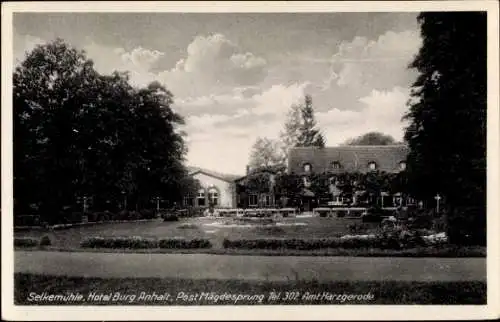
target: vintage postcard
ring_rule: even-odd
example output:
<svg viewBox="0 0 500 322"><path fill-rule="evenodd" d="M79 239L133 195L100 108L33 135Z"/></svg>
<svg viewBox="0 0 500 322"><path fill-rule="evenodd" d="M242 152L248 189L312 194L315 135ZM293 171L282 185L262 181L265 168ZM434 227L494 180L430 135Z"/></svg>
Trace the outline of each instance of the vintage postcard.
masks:
<svg viewBox="0 0 500 322"><path fill-rule="evenodd" d="M352 2L79 2L14 2L2 4L2 310L5 320L230 319L392 320L397 319L483 319L499 317L498 197L499 189L498 3L494 1Z"/></svg>

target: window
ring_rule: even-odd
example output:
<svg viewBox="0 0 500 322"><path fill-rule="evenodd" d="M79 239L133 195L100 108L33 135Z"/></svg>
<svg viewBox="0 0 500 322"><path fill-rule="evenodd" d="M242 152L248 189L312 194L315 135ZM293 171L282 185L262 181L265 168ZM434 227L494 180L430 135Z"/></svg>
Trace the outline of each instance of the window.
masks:
<svg viewBox="0 0 500 322"><path fill-rule="evenodd" d="M210 204L216 206L214 205L218 205L218 192L216 188L211 188L208 193L208 197L209 201Z"/></svg>
<svg viewBox="0 0 500 322"><path fill-rule="evenodd" d="M406 162L402 161L399 163L399 167L401 171L404 171L406 168Z"/></svg>
<svg viewBox="0 0 500 322"><path fill-rule="evenodd" d="M248 196L248 202L249 206L256 206L257 204L257 195L253 194Z"/></svg>
<svg viewBox="0 0 500 322"><path fill-rule="evenodd" d="M271 196L267 194L265 194L261 196L261 201L263 206L270 206L272 203Z"/></svg>
<svg viewBox="0 0 500 322"><path fill-rule="evenodd" d="M184 199L184 206L194 206L194 198L191 196L185 196Z"/></svg>
<svg viewBox="0 0 500 322"><path fill-rule="evenodd" d="M198 206L205 206L205 191L204 189L200 189L198 192L197 197L197 202Z"/></svg>
<svg viewBox="0 0 500 322"><path fill-rule="evenodd" d="M336 170L341 169L341 165L339 161L335 161L333 162L332 163L332 169Z"/></svg>
<svg viewBox="0 0 500 322"><path fill-rule="evenodd" d="M311 172L312 168L311 164L309 163L305 163L304 166L304 172L309 173Z"/></svg>
<svg viewBox="0 0 500 322"><path fill-rule="evenodd" d="M375 162L370 162L368 165L369 169L372 170L376 170L377 168L377 166Z"/></svg>

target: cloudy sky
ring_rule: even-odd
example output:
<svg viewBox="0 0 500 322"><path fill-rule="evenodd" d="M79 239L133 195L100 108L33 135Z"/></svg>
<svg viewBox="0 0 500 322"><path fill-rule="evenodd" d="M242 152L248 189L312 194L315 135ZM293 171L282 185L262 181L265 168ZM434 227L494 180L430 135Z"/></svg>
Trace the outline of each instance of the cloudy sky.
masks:
<svg viewBox="0 0 500 322"><path fill-rule="evenodd" d="M21 61L25 53L36 45L59 37L76 47L85 50L100 72L109 73L115 70L129 70L133 83L140 86L157 79L175 95L174 109L186 118L189 150L187 157L188 164L228 173L244 174L251 146L258 136L277 138L290 105L302 99L305 93L312 96L318 123L329 145L336 145L352 137L371 131L382 131L400 141L405 124L400 120L406 109L409 87L417 74L406 67L418 50L421 42L415 13L233 13L229 14L213 13L143 13L58 13L17 13L14 17L14 58Z"/></svg>

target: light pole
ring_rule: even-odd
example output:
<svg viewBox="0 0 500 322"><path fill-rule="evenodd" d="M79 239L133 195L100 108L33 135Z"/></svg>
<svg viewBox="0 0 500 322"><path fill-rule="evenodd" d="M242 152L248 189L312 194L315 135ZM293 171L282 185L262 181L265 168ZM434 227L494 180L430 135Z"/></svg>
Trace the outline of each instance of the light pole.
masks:
<svg viewBox="0 0 500 322"><path fill-rule="evenodd" d="M155 200L156 198L156 209L157 213L159 213L160 207L160 197L156 197Z"/></svg>
<svg viewBox="0 0 500 322"><path fill-rule="evenodd" d="M85 196L83 198L83 212L84 214L87 213L87 209L88 207L87 202L88 198L89 197Z"/></svg>
<svg viewBox="0 0 500 322"><path fill-rule="evenodd" d="M437 195L433 198L436 200L436 212L439 213L440 201L442 198L439 194L435 194Z"/></svg>
<svg viewBox="0 0 500 322"><path fill-rule="evenodd" d="M124 199L123 202L123 210L127 210L127 197L125 191L120 192L122 193Z"/></svg>

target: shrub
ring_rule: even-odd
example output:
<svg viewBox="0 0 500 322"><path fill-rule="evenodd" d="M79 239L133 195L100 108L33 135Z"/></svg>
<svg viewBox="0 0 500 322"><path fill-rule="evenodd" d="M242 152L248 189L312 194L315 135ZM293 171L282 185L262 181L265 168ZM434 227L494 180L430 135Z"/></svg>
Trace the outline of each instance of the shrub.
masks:
<svg viewBox="0 0 500 322"><path fill-rule="evenodd" d="M177 215L175 214L165 214L163 217L163 221L165 222L169 222L178 221L179 219Z"/></svg>
<svg viewBox="0 0 500 322"><path fill-rule="evenodd" d="M36 226L40 225L40 216L36 215L18 215L14 217L14 222L15 226Z"/></svg>
<svg viewBox="0 0 500 322"><path fill-rule="evenodd" d="M236 240L232 240L224 239L223 244L224 249L225 248L254 249L285 249L306 250L310 250L326 248L346 247L347 248L351 247L352 241L346 238L333 238L311 239L271 239L258 239L246 240L242 239Z"/></svg>
<svg viewBox="0 0 500 322"><path fill-rule="evenodd" d="M154 219L156 217L156 213L155 210L147 209L143 210L140 211L140 212L142 219Z"/></svg>
<svg viewBox="0 0 500 322"><path fill-rule="evenodd" d="M254 228L258 231L268 234L281 234L285 232L283 228L275 225L265 225L263 226L257 226Z"/></svg>
<svg viewBox="0 0 500 322"><path fill-rule="evenodd" d="M448 214L447 215L447 233L451 243L459 245L477 245L486 246L486 207L484 206L470 207L458 207Z"/></svg>
<svg viewBox="0 0 500 322"><path fill-rule="evenodd" d="M92 237L86 238L80 243L81 247L86 248L99 248L128 249L139 249L158 248L158 240L151 238L147 238L136 236L132 237Z"/></svg>
<svg viewBox="0 0 500 322"><path fill-rule="evenodd" d="M49 246L51 245L51 241L49 237L50 236L44 235L40 240L40 241L39 245L42 246Z"/></svg>
<svg viewBox="0 0 500 322"><path fill-rule="evenodd" d="M346 216L347 215L347 211L343 210L338 210L336 214L338 218L342 218Z"/></svg>
<svg viewBox="0 0 500 322"><path fill-rule="evenodd" d="M128 213L128 217L127 220L137 220L141 219L141 215L140 212L136 211L131 211Z"/></svg>
<svg viewBox="0 0 500 322"><path fill-rule="evenodd" d="M426 245L419 233L406 230L401 231L383 232L377 235L373 234L363 235L346 235L339 238L303 239L247 239L236 239L234 240L224 239L223 244L223 248L252 249L275 249L314 250L318 249L337 248L351 249L368 248L396 249L411 248Z"/></svg>
<svg viewBox="0 0 500 322"><path fill-rule="evenodd" d="M419 246L424 246L426 243L418 230L410 230L397 226L394 230L388 231L383 231L377 235L377 247L384 249L400 249L411 248Z"/></svg>
<svg viewBox="0 0 500 322"><path fill-rule="evenodd" d="M201 228L197 225L193 223L184 223L180 224L177 228L178 229L195 229L197 230Z"/></svg>
<svg viewBox="0 0 500 322"><path fill-rule="evenodd" d="M433 220L432 227L431 229L436 232L444 232L447 230L446 225L446 221L444 216L442 216L437 218L436 218Z"/></svg>
<svg viewBox="0 0 500 322"><path fill-rule="evenodd" d="M367 223L365 222L380 223L382 220L382 216L381 216L378 214L373 214L369 213L364 215L360 218L362 218L362 222Z"/></svg>
<svg viewBox="0 0 500 322"><path fill-rule="evenodd" d="M19 247L34 247L39 245L39 241L37 238L29 237L17 237L15 238L14 239L14 246Z"/></svg>
<svg viewBox="0 0 500 322"><path fill-rule="evenodd" d="M206 248L211 248L212 246L211 242L207 239L197 239L187 240L183 238L163 238L159 240L158 244L160 248L169 249L183 249Z"/></svg>

